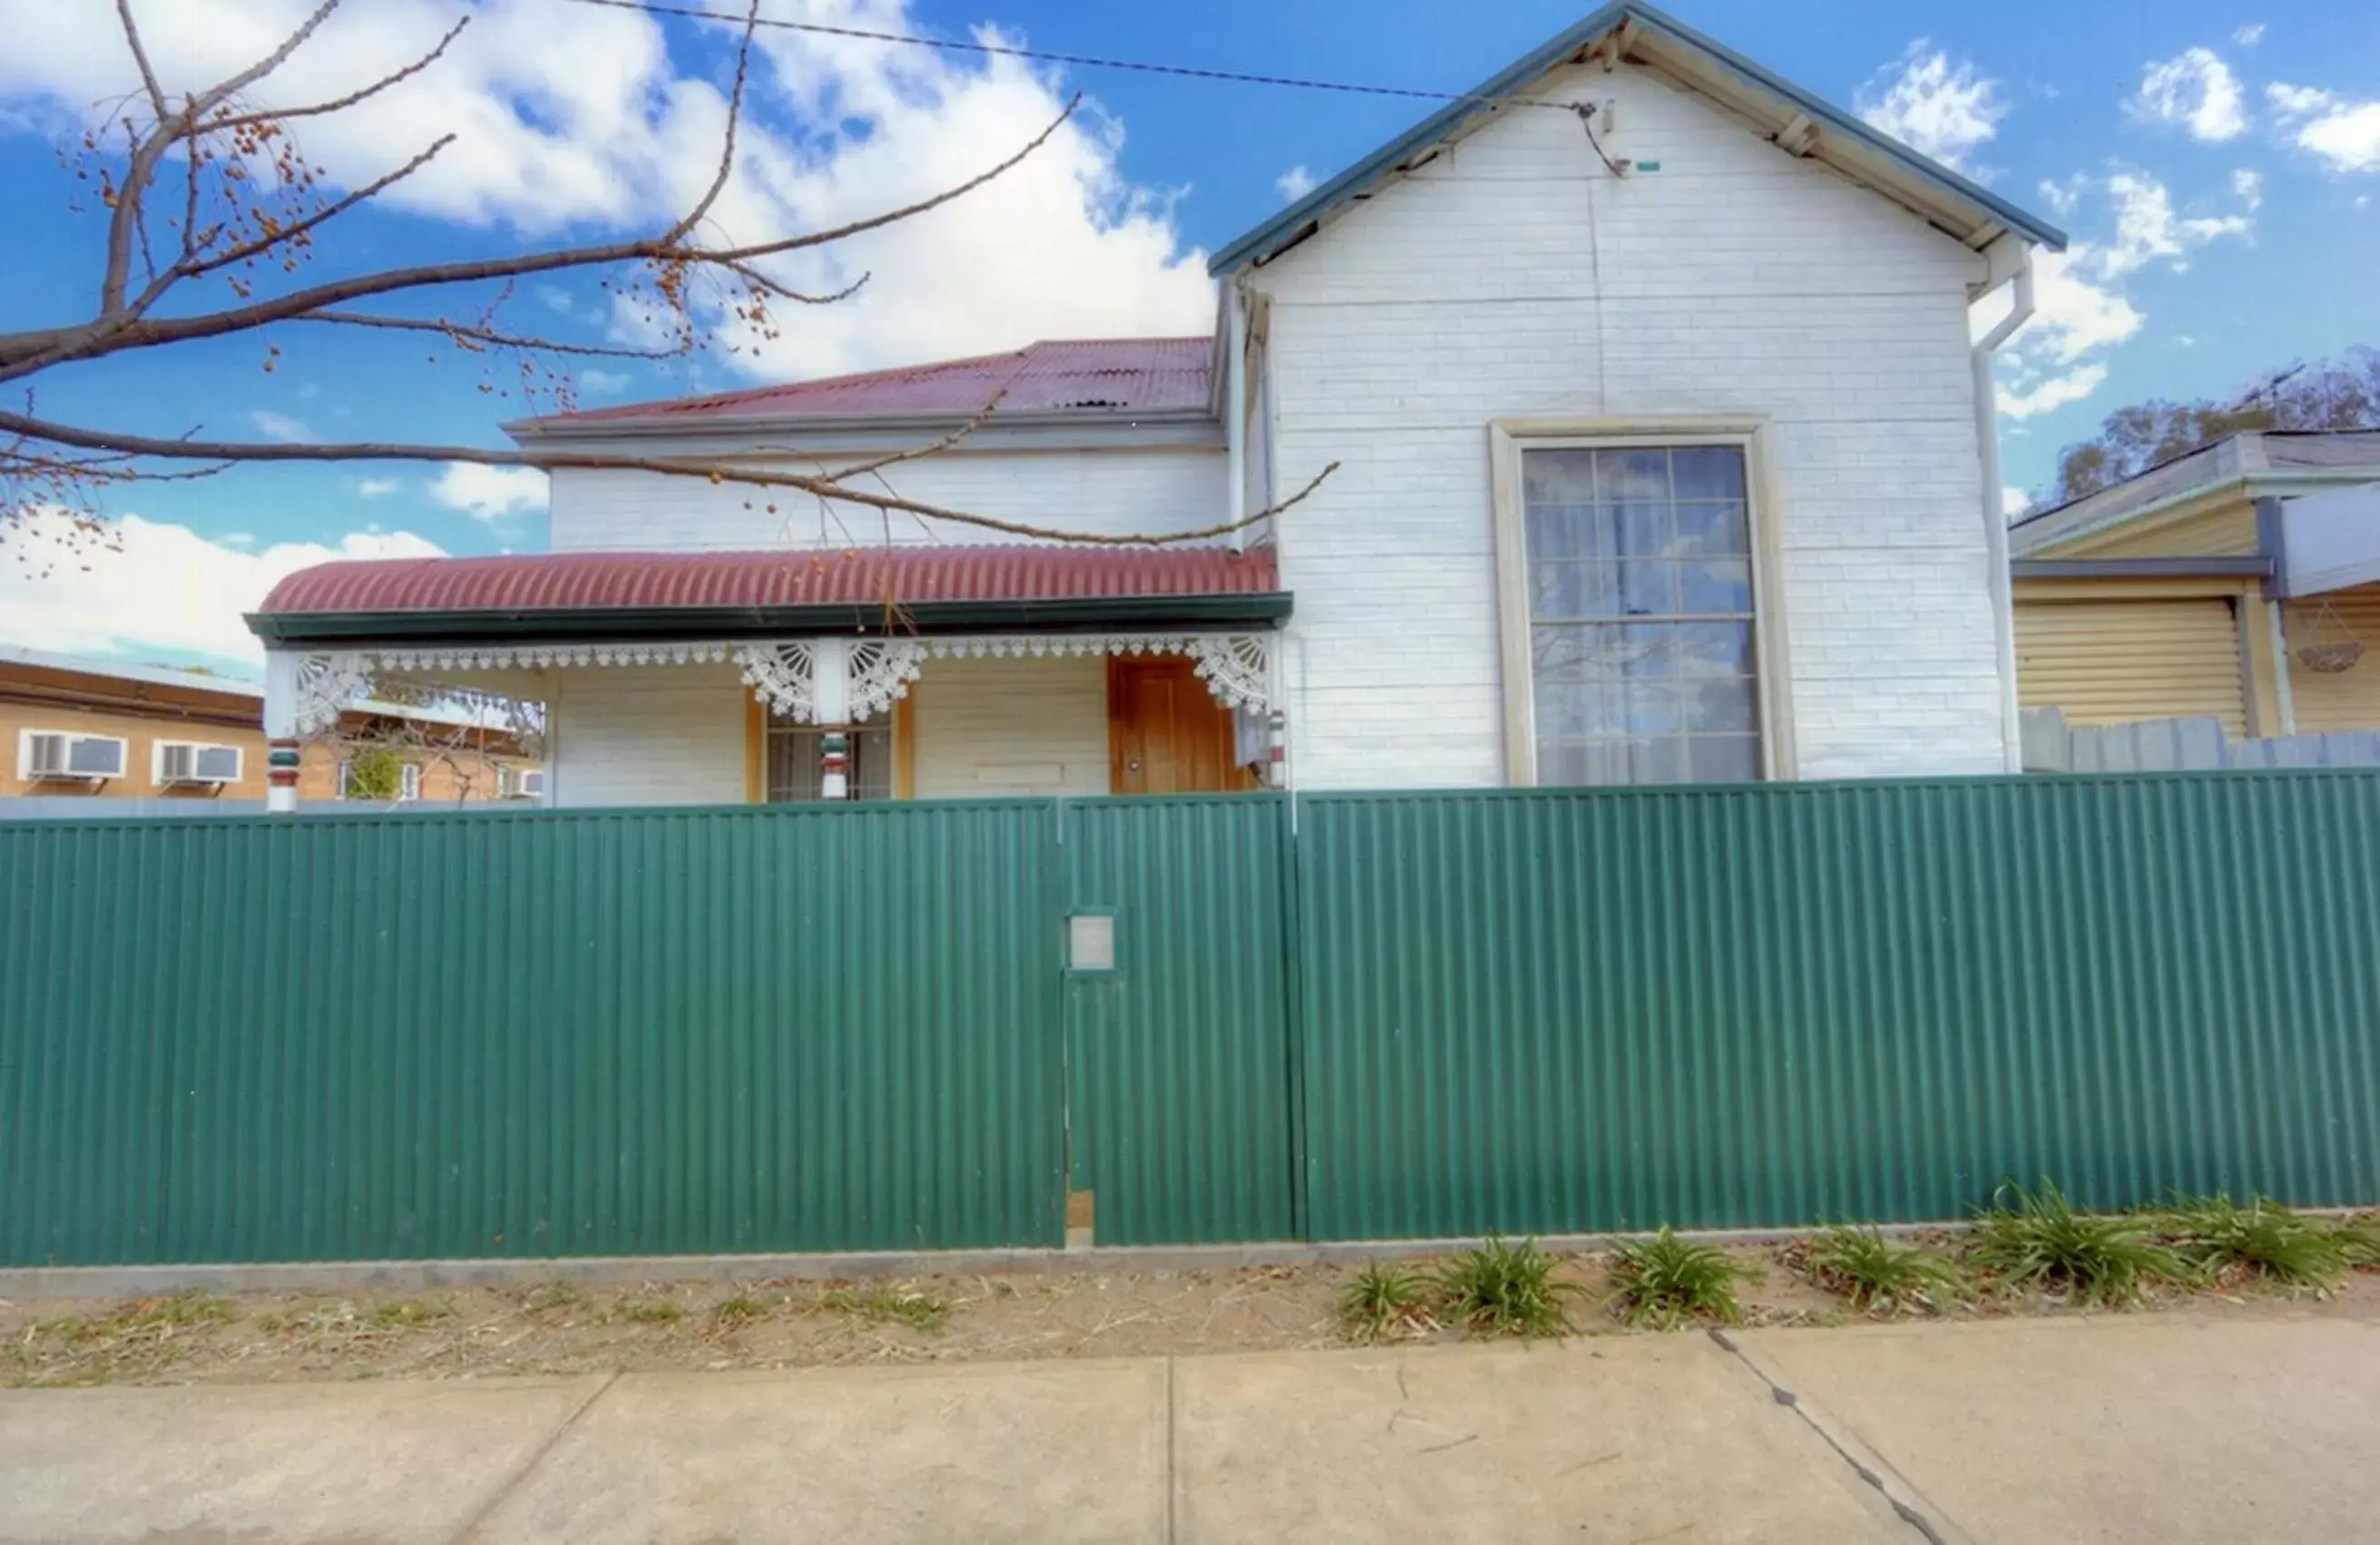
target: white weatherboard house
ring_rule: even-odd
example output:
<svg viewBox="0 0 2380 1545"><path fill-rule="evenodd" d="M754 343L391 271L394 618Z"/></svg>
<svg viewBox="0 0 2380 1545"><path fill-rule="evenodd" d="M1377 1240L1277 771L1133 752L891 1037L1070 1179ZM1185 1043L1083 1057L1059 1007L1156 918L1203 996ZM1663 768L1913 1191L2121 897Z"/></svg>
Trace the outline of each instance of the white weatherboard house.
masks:
<svg viewBox="0 0 2380 1545"><path fill-rule="evenodd" d="M1169 548L993 541L978 530L652 474L564 471L553 477L550 554L330 566L288 579L251 621L271 650L268 725L295 737L363 691L489 689L547 706L552 802L564 806L1006 794L1645 783L2004 772L2019 765L2006 559L1988 354L2030 310L2031 253L2061 233L1644 5L1609 6L1219 253L1216 336L1042 343L1002 356L514 424L523 445L833 467L935 443L1004 392L990 422L953 448L875 473L905 497L1040 528L1147 536L1227 528L1338 467L1303 503L1250 528ZM2010 322L1971 340L1970 305L2012 285Z"/></svg>

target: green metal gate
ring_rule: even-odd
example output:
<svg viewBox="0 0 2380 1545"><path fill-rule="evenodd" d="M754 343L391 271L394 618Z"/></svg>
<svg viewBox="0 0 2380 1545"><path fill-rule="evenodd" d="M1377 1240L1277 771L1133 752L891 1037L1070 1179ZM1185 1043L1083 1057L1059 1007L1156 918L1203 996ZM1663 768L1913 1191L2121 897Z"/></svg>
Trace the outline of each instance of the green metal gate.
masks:
<svg viewBox="0 0 2380 1545"><path fill-rule="evenodd" d="M1068 799L1059 810L1072 943L1078 932L1092 952L1111 927L1112 969L1092 968L1070 947L1064 998L1068 1174L1078 1224L1087 1210L1100 1246L1282 1239L1296 1235L1289 965L1289 801L1279 795Z"/></svg>

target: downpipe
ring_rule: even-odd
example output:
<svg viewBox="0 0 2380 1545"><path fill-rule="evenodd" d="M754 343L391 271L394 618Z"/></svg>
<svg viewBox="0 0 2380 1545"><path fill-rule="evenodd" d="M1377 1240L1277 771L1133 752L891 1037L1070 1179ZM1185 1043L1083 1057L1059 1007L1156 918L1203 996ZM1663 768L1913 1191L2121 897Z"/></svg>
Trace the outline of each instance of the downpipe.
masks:
<svg viewBox="0 0 2380 1545"><path fill-rule="evenodd" d="M2028 244L2012 282L2014 288L2010 312L1970 348L1976 430L1982 473L1982 512L1985 535L1988 593L1990 597L2000 692L2005 772L2022 772L2022 765L2008 522L2002 505L2002 476L1992 362L1996 351L2033 317L2034 309L2034 249Z"/></svg>

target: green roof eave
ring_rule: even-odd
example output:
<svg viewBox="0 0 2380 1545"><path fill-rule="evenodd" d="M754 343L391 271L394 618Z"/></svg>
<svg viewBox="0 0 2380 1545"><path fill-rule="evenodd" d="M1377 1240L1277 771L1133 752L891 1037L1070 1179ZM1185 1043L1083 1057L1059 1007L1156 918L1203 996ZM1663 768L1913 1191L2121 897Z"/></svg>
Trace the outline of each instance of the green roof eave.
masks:
<svg viewBox="0 0 2380 1545"><path fill-rule="evenodd" d="M1218 250L1208 264L1210 274L1220 276L1269 260L1302 237L1308 228L1416 155L1448 139L1474 116L1498 109L1481 103L1512 97L1616 28L1630 20L1698 52L1734 75L1789 102L1816 123L1849 136L1942 189L1986 211L2000 224L2055 251L2066 249L2066 233L1724 45L1639 0L1621 0L1597 10L1303 198Z"/></svg>
<svg viewBox="0 0 2380 1545"><path fill-rule="evenodd" d="M774 607L587 608L527 611L434 611L251 614L245 618L251 631L270 646L432 648L463 643L575 643L678 641L877 632L886 629L889 615L882 602ZM1114 627L1139 630L1276 626L1293 613L1291 591L1227 594L1103 597L1060 600L914 602L898 608L897 630L923 634L987 631L1078 632Z"/></svg>

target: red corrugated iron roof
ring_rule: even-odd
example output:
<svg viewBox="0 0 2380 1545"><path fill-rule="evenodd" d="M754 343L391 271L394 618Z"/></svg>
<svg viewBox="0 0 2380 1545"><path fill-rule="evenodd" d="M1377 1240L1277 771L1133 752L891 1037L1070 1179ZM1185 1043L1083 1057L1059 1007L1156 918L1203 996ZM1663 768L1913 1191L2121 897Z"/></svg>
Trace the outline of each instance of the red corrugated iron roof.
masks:
<svg viewBox="0 0 2380 1545"><path fill-rule="evenodd" d="M1241 553L1211 546L1133 549L1015 543L800 551L580 553L337 562L302 570L281 580L264 601L260 614L761 608L943 602L1028 602L1271 593L1279 590L1278 566L1269 545Z"/></svg>
<svg viewBox="0 0 2380 1545"><path fill-rule="evenodd" d="M973 416L998 397L1000 414L1078 414L1087 417L1117 417L1204 410L1211 399L1213 339L1204 336L1043 341L1009 352L704 396L621 406L538 419L525 428L756 418L846 419Z"/></svg>

